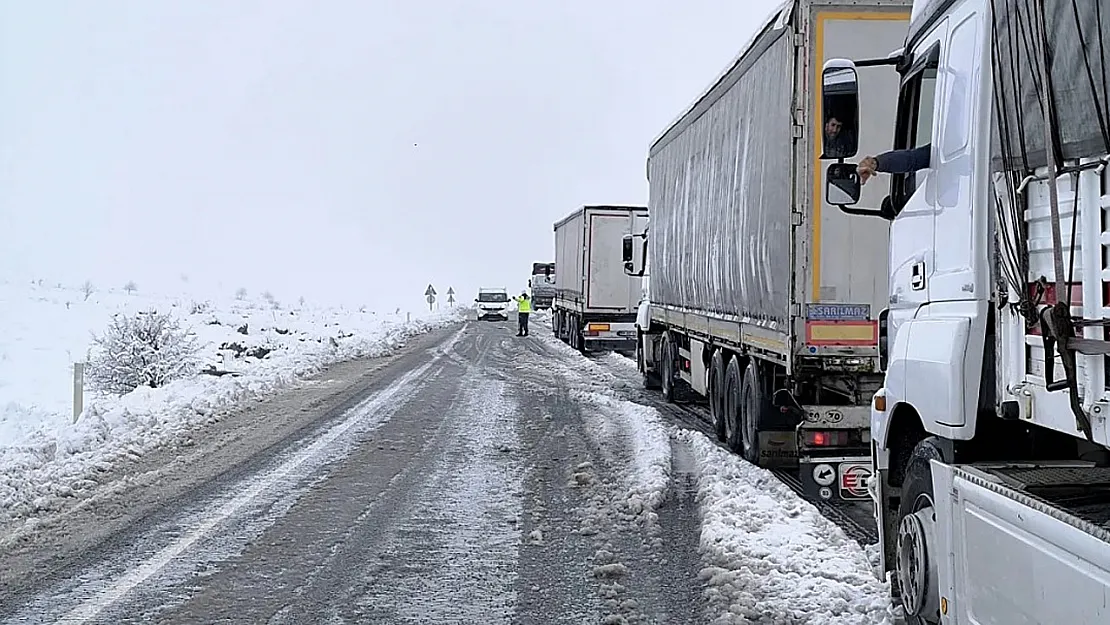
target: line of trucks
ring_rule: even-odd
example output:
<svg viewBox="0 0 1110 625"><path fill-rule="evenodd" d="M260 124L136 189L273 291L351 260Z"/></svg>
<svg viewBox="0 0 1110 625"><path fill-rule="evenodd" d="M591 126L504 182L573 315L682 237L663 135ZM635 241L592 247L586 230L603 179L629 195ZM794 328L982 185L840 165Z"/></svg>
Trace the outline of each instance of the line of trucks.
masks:
<svg viewBox="0 0 1110 625"><path fill-rule="evenodd" d="M796 466L809 492L823 499L871 499L880 536L880 568L909 623L1110 624L1110 171L1110 5L1101 0L788 0L776 9L723 74L651 144L647 161L649 206L585 206L556 224L552 321L555 334L578 349L607 348L634 351L646 387L659 389L668 401L691 395L705 399L718 438L749 461L764 467ZM902 168L897 155L859 162L894 148L926 159ZM864 185L873 169L889 172Z"/></svg>

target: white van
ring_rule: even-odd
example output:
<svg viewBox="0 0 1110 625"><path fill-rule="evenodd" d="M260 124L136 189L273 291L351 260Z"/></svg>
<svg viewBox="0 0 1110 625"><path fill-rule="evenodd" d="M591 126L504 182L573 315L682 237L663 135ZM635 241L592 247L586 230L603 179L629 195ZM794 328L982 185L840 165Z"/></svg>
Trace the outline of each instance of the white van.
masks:
<svg viewBox="0 0 1110 625"><path fill-rule="evenodd" d="M505 288L479 288L478 295L475 300L477 307L477 320L493 319L508 320L509 316L509 305L511 301Z"/></svg>

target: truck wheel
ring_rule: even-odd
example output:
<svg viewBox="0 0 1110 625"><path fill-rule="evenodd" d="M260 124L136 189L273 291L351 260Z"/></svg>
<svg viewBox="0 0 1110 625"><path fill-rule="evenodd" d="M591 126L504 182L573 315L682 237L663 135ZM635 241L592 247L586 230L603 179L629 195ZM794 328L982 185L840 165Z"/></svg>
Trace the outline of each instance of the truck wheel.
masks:
<svg viewBox="0 0 1110 625"><path fill-rule="evenodd" d="M676 369L675 364L677 357L675 345L671 336L668 332L663 339L663 356L660 363L660 368L661 386L663 398L668 402L674 402L675 396Z"/></svg>
<svg viewBox="0 0 1110 625"><path fill-rule="evenodd" d="M726 415L724 403L725 373L724 359L722 350L718 349L713 352L710 362L708 381L708 397L711 417L717 439L723 443L726 439Z"/></svg>
<svg viewBox="0 0 1110 625"><path fill-rule="evenodd" d="M642 376L642 384L645 389L652 390L660 389L660 382L658 374L648 372L644 356L644 343L645 337L640 331L637 338L637 347L636 352L638 369Z"/></svg>
<svg viewBox="0 0 1110 625"><path fill-rule="evenodd" d="M906 472L898 513L899 527L897 536L895 578L907 623L912 625L940 624L940 611L937 542L937 528L930 460L944 458L935 438L930 437L917 444L911 456Z"/></svg>
<svg viewBox="0 0 1110 625"><path fill-rule="evenodd" d="M750 462L758 465L760 456L759 439L759 433L764 427L765 416L771 408L764 393L758 363L754 358L749 363L743 379L742 400L740 413L742 452L743 457Z"/></svg>
<svg viewBox="0 0 1110 625"><path fill-rule="evenodd" d="M740 430L740 417L742 393L742 376L740 366L737 357L729 358L725 371L722 403L725 434L725 441L730 450L736 453L740 453L744 447Z"/></svg>

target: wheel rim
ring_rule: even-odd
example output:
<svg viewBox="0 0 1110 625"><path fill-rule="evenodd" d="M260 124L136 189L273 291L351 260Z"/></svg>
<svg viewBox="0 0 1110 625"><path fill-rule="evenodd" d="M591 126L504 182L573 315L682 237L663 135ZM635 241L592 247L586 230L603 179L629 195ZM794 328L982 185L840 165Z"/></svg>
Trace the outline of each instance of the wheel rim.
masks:
<svg viewBox="0 0 1110 625"><path fill-rule="evenodd" d="M896 565L902 604L907 615L931 619L939 612L938 573L936 563L929 552L930 545L935 545L936 528L935 513L931 497L922 493L914 504L915 512L904 517L899 526L897 546L897 561Z"/></svg>

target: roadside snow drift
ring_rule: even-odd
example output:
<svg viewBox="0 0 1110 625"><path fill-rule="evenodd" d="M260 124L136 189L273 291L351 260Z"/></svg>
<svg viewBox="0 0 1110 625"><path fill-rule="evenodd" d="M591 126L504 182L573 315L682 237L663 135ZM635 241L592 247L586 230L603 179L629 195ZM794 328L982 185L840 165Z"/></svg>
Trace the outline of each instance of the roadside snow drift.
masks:
<svg viewBox="0 0 1110 625"><path fill-rule="evenodd" d="M719 448L701 433L681 429L674 436L694 449L702 524L701 547L704 566L702 577L709 587L708 595L718 623L760 623L824 625L889 625L892 621L888 586L873 578L865 551L842 531L770 474Z"/></svg>
<svg viewBox="0 0 1110 625"><path fill-rule="evenodd" d="M223 411L245 401L270 395L334 362L387 354L413 335L461 321L465 308L409 319L403 314L381 315L366 311L318 308L276 309L272 302L235 301L216 303L119 293L94 293L87 299L79 290L0 283L0 442L0 526L56 508L62 498L80 496L98 485L97 477L111 470L120 459L140 456L199 425L217 421ZM140 388L121 397L97 396L86 390L85 409L76 425L72 423L72 362L86 360L94 334L105 330L114 313L129 315L153 310L172 315L198 339L200 367L219 371L223 375L197 374L159 388Z"/></svg>

